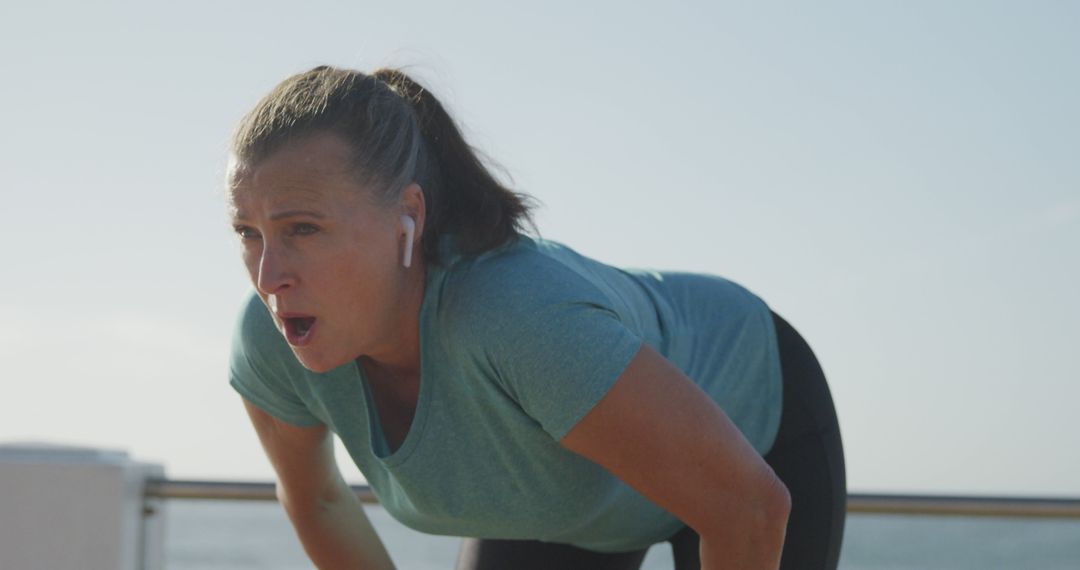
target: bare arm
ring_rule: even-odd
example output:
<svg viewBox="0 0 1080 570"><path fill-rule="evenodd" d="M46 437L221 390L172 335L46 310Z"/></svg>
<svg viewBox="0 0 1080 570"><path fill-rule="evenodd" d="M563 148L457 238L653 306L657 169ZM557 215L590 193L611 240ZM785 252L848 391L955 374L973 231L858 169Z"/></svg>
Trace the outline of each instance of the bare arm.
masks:
<svg viewBox="0 0 1080 570"><path fill-rule="evenodd" d="M334 459L332 438L326 426L300 427L279 421L245 399L244 404L266 453L278 476L277 495L288 515L307 554L320 570L357 569L384 570L393 568L393 563L358 501L341 476Z"/></svg>
<svg viewBox="0 0 1080 570"><path fill-rule="evenodd" d="M700 536L701 569L778 569L790 506L788 490L720 408L681 371L648 346L644 345L605 397L560 441L564 446L596 462L693 528Z"/></svg>

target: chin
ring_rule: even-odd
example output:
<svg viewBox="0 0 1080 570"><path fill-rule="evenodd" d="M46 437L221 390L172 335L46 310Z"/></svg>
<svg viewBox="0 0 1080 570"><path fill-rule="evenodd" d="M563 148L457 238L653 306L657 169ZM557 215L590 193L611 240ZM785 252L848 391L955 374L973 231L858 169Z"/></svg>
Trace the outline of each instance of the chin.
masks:
<svg viewBox="0 0 1080 570"><path fill-rule="evenodd" d="M325 355L312 354L307 351L303 351L293 348L293 352L299 362L308 370L317 373L326 373L351 361L351 358L330 358Z"/></svg>

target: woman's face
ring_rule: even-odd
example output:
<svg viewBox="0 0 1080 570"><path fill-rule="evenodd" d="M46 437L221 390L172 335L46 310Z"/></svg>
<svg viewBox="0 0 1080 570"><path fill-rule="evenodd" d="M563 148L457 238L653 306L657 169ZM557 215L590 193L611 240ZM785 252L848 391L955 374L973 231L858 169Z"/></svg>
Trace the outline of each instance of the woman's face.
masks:
<svg viewBox="0 0 1080 570"><path fill-rule="evenodd" d="M325 372L359 357L392 350L395 329L401 324L405 271L401 263L403 247L400 213L395 208L378 206L366 188L361 187L347 169L349 146L335 134L317 134L290 144L253 167L237 169L231 173L230 190L235 229L243 245L243 258L251 280L301 364L314 371Z"/></svg>

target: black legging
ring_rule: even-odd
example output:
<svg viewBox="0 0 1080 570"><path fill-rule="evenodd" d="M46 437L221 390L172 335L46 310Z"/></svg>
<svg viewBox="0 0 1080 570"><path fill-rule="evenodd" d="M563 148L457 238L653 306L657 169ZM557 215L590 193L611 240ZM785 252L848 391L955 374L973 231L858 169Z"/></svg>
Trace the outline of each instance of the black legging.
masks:
<svg viewBox="0 0 1080 570"><path fill-rule="evenodd" d="M832 399L823 373L813 353L801 335L777 314L773 313L778 342L783 378L783 403L780 427L772 449L763 457L788 488L793 501L781 561L781 570L806 569L836 569L838 562L846 512L846 477L841 439ZM545 570L555 568L562 570L638 570L647 550L615 553L598 553L569 545L528 540L470 539L464 539L457 563L457 570ZM699 536L687 526L669 538L676 570L699 570Z"/></svg>

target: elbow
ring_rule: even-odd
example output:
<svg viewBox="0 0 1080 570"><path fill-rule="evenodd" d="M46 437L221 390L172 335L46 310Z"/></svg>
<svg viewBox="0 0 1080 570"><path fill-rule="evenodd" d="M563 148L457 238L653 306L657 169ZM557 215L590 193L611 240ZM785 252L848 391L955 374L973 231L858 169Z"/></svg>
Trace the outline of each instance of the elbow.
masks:
<svg viewBox="0 0 1080 570"><path fill-rule="evenodd" d="M343 489L331 484L315 489L309 488L303 486L297 487L284 484L279 480L275 487L275 494L277 499L292 520L303 520L313 517L318 517L332 510L342 503L348 488Z"/></svg>
<svg viewBox="0 0 1080 570"><path fill-rule="evenodd" d="M756 502L755 512L751 519L754 523L752 532L756 535L756 540L761 541L766 548L778 552L782 549L792 505L790 492L781 480L770 471L768 479Z"/></svg>
<svg viewBox="0 0 1080 570"><path fill-rule="evenodd" d="M737 548L737 544L758 552L773 552L778 556L783 547L792 504L790 492L780 479L770 469L767 474L741 490L725 508L718 508L713 511L727 512L728 516L708 517L707 523L696 529L704 541L714 545L726 545L723 549Z"/></svg>
<svg viewBox="0 0 1080 570"><path fill-rule="evenodd" d="M778 527L781 537L786 529L792 506L792 501L790 493L785 484L777 477L773 474L769 501L770 505L769 518L773 526Z"/></svg>
<svg viewBox="0 0 1080 570"><path fill-rule="evenodd" d="M283 506L287 504L288 495L284 486L280 480L275 483L275 496L279 503L281 503Z"/></svg>
<svg viewBox="0 0 1080 570"><path fill-rule="evenodd" d="M278 481L275 486L275 495L279 503L290 517L295 517L296 513L297 502L294 496L290 495L289 491L285 485Z"/></svg>
<svg viewBox="0 0 1080 570"><path fill-rule="evenodd" d="M305 520L313 516L318 514L322 505L318 498L309 492L305 493L302 489L291 489L279 481L276 485L275 490L275 494L277 499L285 511L294 522Z"/></svg>

